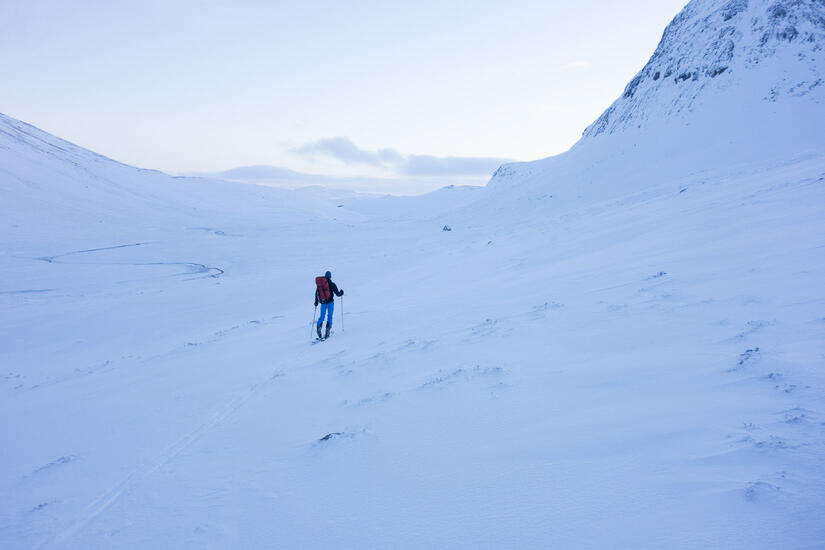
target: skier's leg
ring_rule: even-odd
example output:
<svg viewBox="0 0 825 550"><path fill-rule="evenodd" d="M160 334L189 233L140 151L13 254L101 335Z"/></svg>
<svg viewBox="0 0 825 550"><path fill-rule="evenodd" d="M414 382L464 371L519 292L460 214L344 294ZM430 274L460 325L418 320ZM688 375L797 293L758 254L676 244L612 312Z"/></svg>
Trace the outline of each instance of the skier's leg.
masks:
<svg viewBox="0 0 825 550"><path fill-rule="evenodd" d="M316 327L316 332L319 339L323 338L321 330L323 325L324 317L327 316L328 304L321 304L321 310L319 318Z"/></svg>
<svg viewBox="0 0 825 550"><path fill-rule="evenodd" d="M334 308L334 302L330 302L328 305L327 314L327 321L325 335L324 337L327 338L329 337L332 325L333 316Z"/></svg>
<svg viewBox="0 0 825 550"><path fill-rule="evenodd" d="M328 304L321 304L321 310L316 329L316 332L319 339L323 338L322 333L322 327L324 319L327 314Z"/></svg>

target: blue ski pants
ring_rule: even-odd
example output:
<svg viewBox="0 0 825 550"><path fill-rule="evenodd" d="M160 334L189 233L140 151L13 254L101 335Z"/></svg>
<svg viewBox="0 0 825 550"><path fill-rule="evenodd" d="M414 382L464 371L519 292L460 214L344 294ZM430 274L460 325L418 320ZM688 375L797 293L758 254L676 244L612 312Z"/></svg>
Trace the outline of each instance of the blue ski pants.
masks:
<svg viewBox="0 0 825 550"><path fill-rule="evenodd" d="M322 303L321 305L320 316L317 323L318 328L322 326L325 315L327 318L327 322L330 327L332 327L333 321L334 302L327 303Z"/></svg>

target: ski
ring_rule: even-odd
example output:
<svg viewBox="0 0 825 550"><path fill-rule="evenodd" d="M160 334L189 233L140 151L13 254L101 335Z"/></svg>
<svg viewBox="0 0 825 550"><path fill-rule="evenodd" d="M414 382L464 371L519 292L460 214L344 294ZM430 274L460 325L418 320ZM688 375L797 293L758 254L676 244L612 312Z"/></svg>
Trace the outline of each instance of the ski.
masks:
<svg viewBox="0 0 825 550"><path fill-rule="evenodd" d="M312 345L314 345L322 342L332 337L335 333L334 331L331 331L329 336L328 337L314 338L311 342Z"/></svg>

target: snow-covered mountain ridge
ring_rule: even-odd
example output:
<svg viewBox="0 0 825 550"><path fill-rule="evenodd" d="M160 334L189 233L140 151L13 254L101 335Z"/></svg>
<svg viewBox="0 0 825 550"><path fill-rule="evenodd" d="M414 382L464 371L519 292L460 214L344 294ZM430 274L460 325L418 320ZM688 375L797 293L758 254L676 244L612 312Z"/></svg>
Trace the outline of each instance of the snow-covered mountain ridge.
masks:
<svg viewBox="0 0 825 550"><path fill-rule="evenodd" d="M756 163L785 164L792 158L815 157L825 154L825 87L823 77L825 62L825 2L818 0L736 0L730 1L692 0L670 24L652 58L626 88L623 94L585 131L583 137L566 153L532 162L505 164L490 179L491 207L506 208L511 203L543 204L555 212L573 203L583 206L593 202L641 191L656 183L681 178L701 180L703 173Z"/></svg>
<svg viewBox="0 0 825 550"><path fill-rule="evenodd" d="M811 100L820 102L824 96L825 1L819 0L732 0L725 2L714 0L693 0L668 26L656 50L646 65L628 84L621 97L584 131L584 137L594 137L604 133L610 134L632 126L640 127L655 118L686 116L705 95L725 93L725 89L746 82L748 95L767 101L781 101L813 95Z"/></svg>

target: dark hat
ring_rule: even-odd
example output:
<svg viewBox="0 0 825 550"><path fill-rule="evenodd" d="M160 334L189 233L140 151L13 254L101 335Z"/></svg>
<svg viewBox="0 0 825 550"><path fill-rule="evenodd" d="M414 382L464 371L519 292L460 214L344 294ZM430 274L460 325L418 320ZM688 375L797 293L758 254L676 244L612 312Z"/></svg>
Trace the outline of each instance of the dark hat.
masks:
<svg viewBox="0 0 825 550"><path fill-rule="evenodd" d="M325 277L329 279L330 277L331 279L331 273L330 271L326 271L325 276Z"/></svg>

